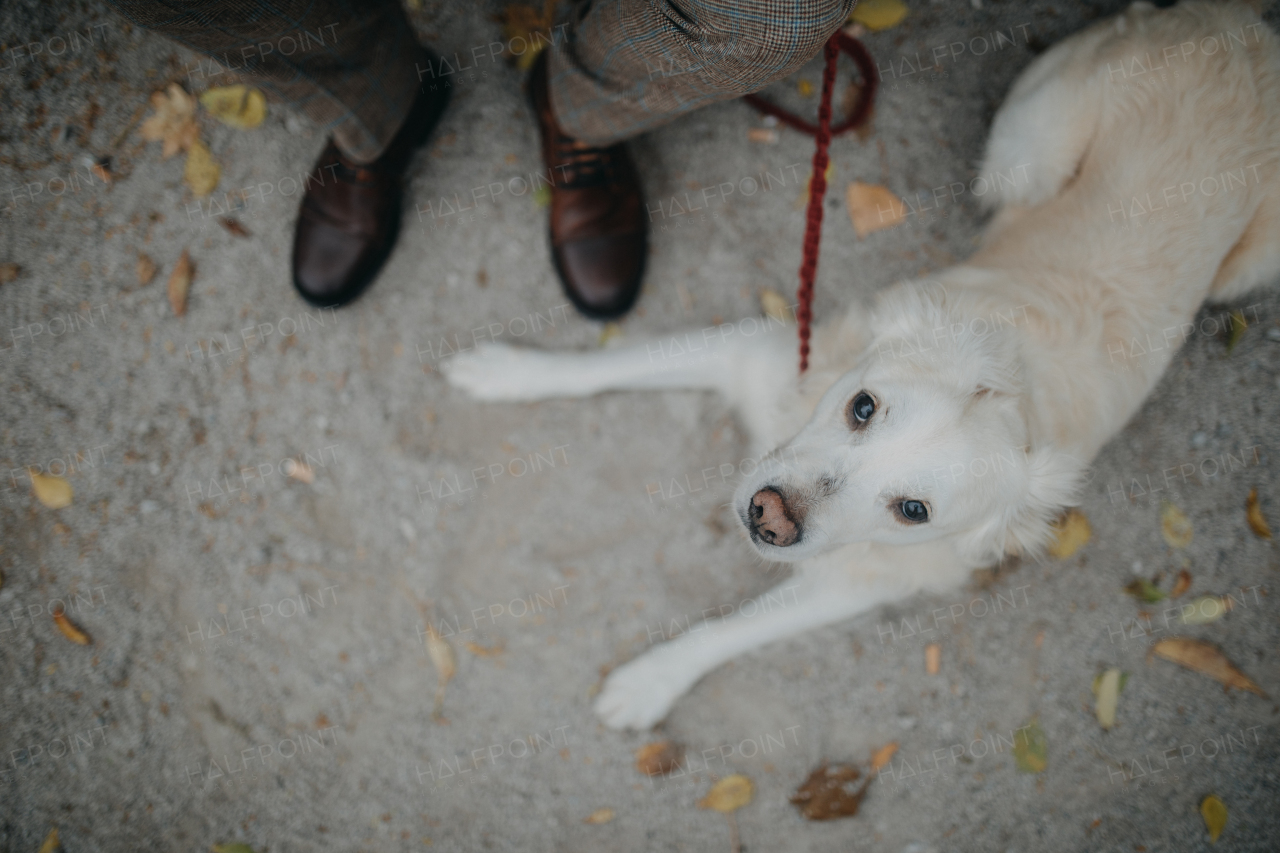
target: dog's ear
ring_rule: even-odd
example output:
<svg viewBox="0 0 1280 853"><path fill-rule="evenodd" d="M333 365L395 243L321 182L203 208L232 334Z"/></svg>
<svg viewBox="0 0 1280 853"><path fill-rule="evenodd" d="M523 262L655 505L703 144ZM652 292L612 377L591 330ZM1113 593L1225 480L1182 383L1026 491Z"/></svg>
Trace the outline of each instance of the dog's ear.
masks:
<svg viewBox="0 0 1280 853"><path fill-rule="evenodd" d="M1053 541L1052 524L1062 509L1077 504L1085 466L1072 456L1048 447L1034 450L1026 454L1025 463L1015 475L1005 481L1009 492L991 519L960 537L960 552L975 566L995 562L1007 554L1038 555Z"/></svg>

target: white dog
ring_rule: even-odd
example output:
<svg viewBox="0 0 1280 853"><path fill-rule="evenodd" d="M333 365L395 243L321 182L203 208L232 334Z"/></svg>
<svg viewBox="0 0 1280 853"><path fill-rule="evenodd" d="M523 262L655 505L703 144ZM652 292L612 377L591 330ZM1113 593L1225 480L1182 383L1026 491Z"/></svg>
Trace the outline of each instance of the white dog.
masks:
<svg viewBox="0 0 1280 853"><path fill-rule="evenodd" d="M793 336L712 336L703 355L655 359L648 344L588 353L555 353L493 345L456 356L442 367L450 382L482 400L536 400L626 389L712 389L727 396L760 446L778 448L737 490L732 504L753 547L767 560L796 562L789 604L722 620L654 648L610 673L594 706L609 727L649 728L707 671L748 650L925 590L946 592L1007 553L1035 553L1052 538L1052 520L1076 498L1082 470L1138 409L1161 375L1204 300L1231 301L1280 274L1280 56L1275 36L1247 3L1185 2L1162 12L1143 1L1049 50L1024 72L996 117L982 173L1016 177L995 187L995 215L977 255L931 280L901 283L882 294L871 312L858 311L815 331L810 371L797 382Z"/></svg>

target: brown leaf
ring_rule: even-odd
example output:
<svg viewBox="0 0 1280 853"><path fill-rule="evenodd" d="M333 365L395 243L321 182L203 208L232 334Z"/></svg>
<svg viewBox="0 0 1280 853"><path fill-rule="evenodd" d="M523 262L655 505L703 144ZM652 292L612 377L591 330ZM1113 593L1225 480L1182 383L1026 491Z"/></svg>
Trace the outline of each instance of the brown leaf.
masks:
<svg viewBox="0 0 1280 853"><path fill-rule="evenodd" d="M447 684L456 673L456 661L452 647L437 632L432 624L427 622L427 634L425 642L428 655L437 672L437 686L433 718L439 720L442 714L444 693Z"/></svg>
<svg viewBox="0 0 1280 853"><path fill-rule="evenodd" d="M499 656L505 652L505 643L501 642L489 647L481 646L473 641L467 641L463 645L468 651L480 657L495 657Z"/></svg>
<svg viewBox="0 0 1280 853"><path fill-rule="evenodd" d="M871 771L877 771L889 764L893 756L899 748L899 744L895 741L887 744L883 746L873 754L871 761Z"/></svg>
<svg viewBox="0 0 1280 853"><path fill-rule="evenodd" d="M287 476L309 485L313 483L315 478L314 469L308 463L295 460L288 460L293 462L293 465L285 472Z"/></svg>
<svg viewBox="0 0 1280 853"><path fill-rule="evenodd" d="M926 645L925 652L926 672L930 675L936 675L940 672L941 647L939 644L934 643Z"/></svg>
<svg viewBox="0 0 1280 853"><path fill-rule="evenodd" d="M105 184L112 183L113 175L110 169L110 162L108 158L101 158L92 165L91 172L100 180Z"/></svg>
<svg viewBox="0 0 1280 853"><path fill-rule="evenodd" d="M750 128L747 132L747 139L751 142L765 144L777 144L779 140L779 135L776 129L770 128Z"/></svg>
<svg viewBox="0 0 1280 853"><path fill-rule="evenodd" d="M1180 570L1170 596L1175 599L1184 594L1190 587L1192 583L1192 575L1185 569Z"/></svg>
<svg viewBox="0 0 1280 853"><path fill-rule="evenodd" d="M1168 638L1157 642L1150 651L1160 657L1213 678L1227 686L1249 691L1265 697L1267 694L1255 683L1232 664L1222 652L1208 643L1188 638Z"/></svg>
<svg viewBox="0 0 1280 853"><path fill-rule="evenodd" d="M873 232L895 226L904 221L906 208L902 201L893 193L883 186L853 182L848 185L846 193L846 201L856 236L860 239Z"/></svg>
<svg viewBox="0 0 1280 853"><path fill-rule="evenodd" d="M163 142L162 157L167 159L180 151L187 151L199 138L199 128L194 119L196 103L178 84L172 82L164 92L154 92L151 97L151 104L155 112L142 125L140 129L144 140Z"/></svg>
<svg viewBox="0 0 1280 853"><path fill-rule="evenodd" d="M649 776L664 775L678 768L683 760L683 749L680 745L668 740L662 740L643 745L634 752L635 764L638 771Z"/></svg>
<svg viewBox="0 0 1280 853"><path fill-rule="evenodd" d="M1262 512L1256 488L1251 488L1246 503L1246 515L1248 524L1253 533L1261 538L1270 539L1272 535L1267 521Z"/></svg>
<svg viewBox="0 0 1280 853"><path fill-rule="evenodd" d="M249 231L236 219L232 217L222 217L217 220L229 233L235 236L243 238L247 238L251 236Z"/></svg>
<svg viewBox="0 0 1280 853"><path fill-rule="evenodd" d="M185 314L189 288L194 272L194 268L188 251L184 249L168 280L167 288L168 298L173 311L176 316L181 316Z"/></svg>
<svg viewBox="0 0 1280 853"><path fill-rule="evenodd" d="M594 811L586 818L582 822L586 824L598 825L605 824L613 820L615 816L614 810L610 808L604 807Z"/></svg>
<svg viewBox="0 0 1280 853"><path fill-rule="evenodd" d="M862 774L855 766L841 764L824 764L813 771L806 780L789 799L799 810L802 816L809 820L831 820L856 815L869 783L869 778L858 784Z"/></svg>
<svg viewBox="0 0 1280 853"><path fill-rule="evenodd" d="M66 616L64 611L59 610L52 614L55 623L61 633L73 642L80 645L91 645L92 641L88 634L78 627Z"/></svg>
<svg viewBox="0 0 1280 853"><path fill-rule="evenodd" d="M136 269L136 275L139 285L145 285L151 282L155 275L157 267L153 260L146 254L139 253Z"/></svg>
<svg viewBox="0 0 1280 853"><path fill-rule="evenodd" d="M1091 540L1091 527L1086 515L1077 509L1073 508L1066 511L1054 524L1055 541L1048 547L1048 554L1058 559L1067 559Z"/></svg>
<svg viewBox="0 0 1280 853"><path fill-rule="evenodd" d="M0 265L0 285L8 283L17 279L21 273L22 267L15 263L5 263Z"/></svg>

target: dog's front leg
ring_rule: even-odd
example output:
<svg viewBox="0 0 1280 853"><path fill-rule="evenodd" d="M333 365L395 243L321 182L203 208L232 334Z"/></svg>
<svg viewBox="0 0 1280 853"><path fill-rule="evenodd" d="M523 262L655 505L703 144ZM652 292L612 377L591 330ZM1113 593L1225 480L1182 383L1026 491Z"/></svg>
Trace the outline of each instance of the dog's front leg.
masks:
<svg viewBox="0 0 1280 853"><path fill-rule="evenodd" d="M552 352L493 343L453 356L440 364L447 381L478 399L490 401L528 401L569 397L583 397L610 390L698 389L719 391L735 399L745 376L762 385L785 386L793 377L791 327L780 324L751 336L715 327L620 347L589 352Z"/></svg>
<svg viewBox="0 0 1280 853"><path fill-rule="evenodd" d="M728 618L704 622L676 639L653 646L641 656L614 670L607 678L593 708L610 728L648 729L664 718L674 703L706 673L735 656L768 643L855 615L883 603L900 597L910 592L906 584L887 575L856 581L827 560L827 565L805 567L804 571L770 590Z"/></svg>

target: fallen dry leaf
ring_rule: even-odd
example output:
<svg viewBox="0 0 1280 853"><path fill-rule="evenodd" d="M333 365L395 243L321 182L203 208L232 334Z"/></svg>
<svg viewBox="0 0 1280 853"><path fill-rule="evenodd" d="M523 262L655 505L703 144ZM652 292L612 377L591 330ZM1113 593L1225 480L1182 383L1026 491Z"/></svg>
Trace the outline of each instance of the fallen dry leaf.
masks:
<svg viewBox="0 0 1280 853"><path fill-rule="evenodd" d="M813 771L801 786L790 796L789 801L798 808L802 816L809 820L832 820L856 815L869 783L869 778L859 784L861 774L857 768L851 765L839 764L830 765L824 764Z"/></svg>
<svg viewBox="0 0 1280 853"><path fill-rule="evenodd" d="M47 835L39 850L39 853L55 853L60 846L58 831L55 826Z"/></svg>
<svg viewBox="0 0 1280 853"><path fill-rule="evenodd" d="M679 767L683 759L683 749L680 745L668 740L662 740L643 745L634 752L635 764L638 771L646 775L655 776L667 774Z"/></svg>
<svg viewBox="0 0 1280 853"><path fill-rule="evenodd" d="M1200 596L1182 606L1180 614L1181 623L1191 625L1203 625L1216 621L1231 609L1230 598L1222 596Z"/></svg>
<svg viewBox="0 0 1280 853"><path fill-rule="evenodd" d="M65 478L54 475L46 475L33 471L29 471L34 495L41 504L50 509L61 509L71 504L73 496L73 488Z"/></svg>
<svg viewBox="0 0 1280 853"><path fill-rule="evenodd" d="M463 645L468 651L480 657L495 657L499 656L505 652L505 644L501 642L489 647L485 647L471 641L467 641Z"/></svg>
<svg viewBox="0 0 1280 853"><path fill-rule="evenodd" d="M905 220L905 205L898 197L885 187L857 182L853 182L848 185L846 193L846 200L850 216L857 238L861 239L871 233L895 226Z"/></svg>
<svg viewBox="0 0 1280 853"><path fill-rule="evenodd" d="M52 614L55 623L61 633L73 642L80 645L90 645L92 641L88 634L78 627L66 616L64 611L59 610Z"/></svg>
<svg viewBox="0 0 1280 853"><path fill-rule="evenodd" d="M315 476L312 466L304 462L300 462L296 460L292 460L294 463L289 470L285 472L287 476L309 485L314 482Z"/></svg>
<svg viewBox="0 0 1280 853"><path fill-rule="evenodd" d="M780 322L787 323L795 321L786 298L775 290L766 287L761 290L759 299L762 309L766 315Z"/></svg>
<svg viewBox="0 0 1280 853"><path fill-rule="evenodd" d="M1103 673L1098 682L1095 691L1096 698L1095 711L1098 722L1104 730L1109 730L1115 725L1118 700L1121 688L1122 672L1117 668L1110 668Z"/></svg>
<svg viewBox="0 0 1280 853"><path fill-rule="evenodd" d="M165 92L154 92L151 97L151 105L156 112L142 123L140 130L144 140L163 142L162 157L167 159L179 151L189 150L194 143L198 141L199 129L195 121L195 101L177 83L171 83Z"/></svg>
<svg viewBox="0 0 1280 853"><path fill-rule="evenodd" d="M871 771L877 771L888 765L894 755L899 748L899 744L895 741L882 746L872 757L871 762Z"/></svg>
<svg viewBox="0 0 1280 853"><path fill-rule="evenodd" d="M1167 544L1173 548L1186 548L1192 540L1193 534L1191 523L1184 513L1175 505L1168 501L1164 501L1161 506L1160 517L1162 534Z"/></svg>
<svg viewBox="0 0 1280 853"><path fill-rule="evenodd" d="M112 183L113 175L110 169L110 162L108 158L103 158L93 163L90 170L97 178L105 184Z"/></svg>
<svg viewBox="0 0 1280 853"><path fill-rule="evenodd" d="M1200 812L1210 835L1211 843L1216 843L1228 821L1228 811L1222 800L1215 795L1209 795L1202 802L1200 806Z"/></svg>
<svg viewBox="0 0 1280 853"><path fill-rule="evenodd" d="M149 283L153 280L158 267L148 255L140 253L138 257L136 268L136 275L139 285L145 285Z"/></svg>
<svg viewBox="0 0 1280 853"><path fill-rule="evenodd" d="M815 91L814 85L811 81L802 78L797 83L797 91L800 97L805 98L812 97Z"/></svg>
<svg viewBox="0 0 1280 853"><path fill-rule="evenodd" d="M8 263L0 264L0 285L9 283L17 279L21 273L21 266L15 263Z"/></svg>
<svg viewBox="0 0 1280 853"><path fill-rule="evenodd" d="M1172 598L1177 599L1182 595L1190 588L1192 581L1192 575L1185 569L1180 570L1171 593Z"/></svg>
<svg viewBox="0 0 1280 853"><path fill-rule="evenodd" d="M767 144L777 144L779 140L779 135L775 128L750 128L747 132L748 141L756 143Z"/></svg>
<svg viewBox="0 0 1280 853"><path fill-rule="evenodd" d="M861 0L850 16L849 20L862 25L873 32L893 27L902 21L908 13L908 7L900 0Z"/></svg>
<svg viewBox="0 0 1280 853"><path fill-rule="evenodd" d="M1222 652L1208 643L1188 638L1167 638L1156 643L1151 650L1152 654L1218 680L1226 686L1249 691L1262 696L1266 696L1262 689L1233 665Z"/></svg>
<svg viewBox="0 0 1280 853"><path fill-rule="evenodd" d="M613 820L615 816L614 810L610 808L605 807L593 811L587 818L583 819L582 823L596 825L605 824Z"/></svg>
<svg viewBox="0 0 1280 853"><path fill-rule="evenodd" d="M1050 555L1058 559L1065 559L1071 556L1091 540L1092 531L1087 516L1078 509L1072 508L1065 512L1053 525L1055 539L1048 549Z"/></svg>
<svg viewBox="0 0 1280 853"><path fill-rule="evenodd" d="M225 125L238 129L251 129L261 125L266 116L267 108L265 97L259 90L242 85L235 85L223 87L212 87L200 95L199 101L211 114Z"/></svg>
<svg viewBox="0 0 1280 853"><path fill-rule="evenodd" d="M246 238L250 237L250 232L237 219L230 217L222 217L217 220L228 232L237 237Z"/></svg>
<svg viewBox="0 0 1280 853"><path fill-rule="evenodd" d="M754 792L753 784L749 778L741 774L732 774L721 779L713 785L705 797L696 804L699 809L711 809L726 814L731 813L751 802Z"/></svg>
<svg viewBox="0 0 1280 853"><path fill-rule="evenodd" d="M1246 503L1246 516L1248 524L1253 533L1261 538L1268 539L1272 538L1270 527L1262 512L1256 488L1251 488Z"/></svg>
<svg viewBox="0 0 1280 853"><path fill-rule="evenodd" d="M435 704L432 717L438 720L441 716L445 686L456 673L456 662L453 650L446 640L440 637L433 625L427 622L426 650L437 672L437 689L435 695Z"/></svg>
<svg viewBox="0 0 1280 853"><path fill-rule="evenodd" d="M1037 720L1034 716L1028 724L1017 731L1013 753L1014 760L1019 771L1029 773L1040 773L1047 768L1047 739Z"/></svg>
<svg viewBox="0 0 1280 853"><path fill-rule="evenodd" d="M167 294L172 309L175 315L180 317L185 314L190 284L194 273L194 267L188 252L185 248L171 273L167 285Z"/></svg>
<svg viewBox="0 0 1280 853"><path fill-rule="evenodd" d="M190 146L184 170L184 181L191 189L195 198L203 198L215 189L220 179L220 168L207 147L197 139Z"/></svg>
<svg viewBox="0 0 1280 853"><path fill-rule="evenodd" d="M941 649L940 644L933 643L926 645L925 652L926 672L930 675L936 675L940 672Z"/></svg>

